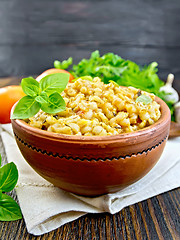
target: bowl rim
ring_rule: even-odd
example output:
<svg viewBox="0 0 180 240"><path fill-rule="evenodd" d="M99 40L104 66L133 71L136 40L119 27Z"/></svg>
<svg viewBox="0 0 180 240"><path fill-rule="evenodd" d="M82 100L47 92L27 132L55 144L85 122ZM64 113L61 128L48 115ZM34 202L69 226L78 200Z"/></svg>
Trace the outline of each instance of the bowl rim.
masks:
<svg viewBox="0 0 180 240"><path fill-rule="evenodd" d="M159 97L155 96L155 101L160 104L161 115L157 122L149 126L139 130L133 131L135 132L124 133L116 135L102 136L85 136L67 135L58 133L50 132L31 126L23 120L17 119L11 119L12 126L14 123L27 132L32 134L42 136L40 137L57 140L62 140L70 142L82 142L83 140L83 143L88 142L102 142L118 140L128 139L132 138L136 138L139 136L147 136L151 133L153 132L157 132L157 128L158 129L167 124L167 123L171 117L170 110L166 103L161 99ZM17 103L16 102L12 108L11 113L12 113L14 108Z"/></svg>

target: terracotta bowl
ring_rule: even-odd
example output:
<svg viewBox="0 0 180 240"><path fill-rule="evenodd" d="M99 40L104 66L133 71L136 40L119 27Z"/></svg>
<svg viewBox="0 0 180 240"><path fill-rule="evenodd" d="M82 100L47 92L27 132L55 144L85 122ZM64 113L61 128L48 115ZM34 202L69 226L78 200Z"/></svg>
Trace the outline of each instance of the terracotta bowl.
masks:
<svg viewBox="0 0 180 240"><path fill-rule="evenodd" d="M161 110L162 114L160 119L154 124L144 129L135 132L112 136L94 137L71 136L53 133L38 129L30 126L22 120L12 120L12 125L17 143L22 154L31 167L44 178L59 188L81 195L94 196L115 192L133 183L141 178L150 171L157 162L161 155L165 146L168 137L170 125L170 111L166 104L160 99L156 97L156 101L161 105Z"/></svg>

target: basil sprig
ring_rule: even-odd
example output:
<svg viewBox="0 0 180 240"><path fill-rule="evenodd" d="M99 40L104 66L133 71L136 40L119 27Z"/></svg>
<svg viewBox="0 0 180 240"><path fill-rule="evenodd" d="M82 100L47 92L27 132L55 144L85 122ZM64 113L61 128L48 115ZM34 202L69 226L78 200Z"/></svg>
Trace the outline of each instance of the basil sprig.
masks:
<svg viewBox="0 0 180 240"><path fill-rule="evenodd" d="M15 185L17 184L18 176L18 171L15 164L12 162L10 163L9 163L0 168L0 221L12 221L17 220L22 218L22 216L21 211L19 206L14 199L13 200L10 196L5 194L5 192L9 192L14 189ZM1 167L1 154L0 156L0 165Z"/></svg>
<svg viewBox="0 0 180 240"><path fill-rule="evenodd" d="M66 87L67 84L69 80L69 74L63 73L56 73L54 74L48 75L43 78L38 82L33 78L31 77L22 79L21 84L23 90L26 95L22 99L21 98L17 104L11 117L11 119L24 119L29 118L35 115L41 109L45 112L50 114L54 114L65 110L66 106L64 100L60 94Z"/></svg>

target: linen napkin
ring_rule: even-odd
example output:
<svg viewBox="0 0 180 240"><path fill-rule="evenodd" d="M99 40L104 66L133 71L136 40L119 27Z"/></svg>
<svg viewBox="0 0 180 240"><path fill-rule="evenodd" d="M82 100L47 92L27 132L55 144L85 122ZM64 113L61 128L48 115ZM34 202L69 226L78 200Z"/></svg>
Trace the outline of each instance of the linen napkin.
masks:
<svg viewBox="0 0 180 240"><path fill-rule="evenodd" d="M26 162L22 156L16 144L13 134L11 124L1 125L1 134L7 157L8 162L13 161L17 166L19 173L19 179L16 187L16 191L23 216L25 220L28 232L34 235L40 235L53 230L68 222L72 221L88 213L95 213L108 212L113 214L125 207L178 187L180 186L180 179L179 175L180 169L180 137L168 140L164 151L160 159L153 169L144 177L137 182L116 193L103 195L103 196L91 198L79 196L59 189L54 186L39 176Z"/></svg>

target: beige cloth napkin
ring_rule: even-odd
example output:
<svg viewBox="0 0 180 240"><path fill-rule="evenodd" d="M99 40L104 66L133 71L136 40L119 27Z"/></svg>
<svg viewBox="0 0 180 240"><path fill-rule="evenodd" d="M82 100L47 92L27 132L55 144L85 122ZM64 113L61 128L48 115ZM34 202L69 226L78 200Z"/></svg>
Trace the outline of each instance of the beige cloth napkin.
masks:
<svg viewBox="0 0 180 240"><path fill-rule="evenodd" d="M18 149L12 131L11 124L7 124L5 125L1 125L1 134L7 156L8 162L12 161L17 165L19 172L19 178L16 190L19 202L26 224L29 233L36 235L40 235L53 230L68 222L72 221L88 213L93 213L108 212L113 214L119 211L123 208L130 205L175 188L180 187L180 137L168 140L162 156L154 168L142 179L128 187L116 193L104 195L99 197L91 198L78 196L64 191L57 188L39 176L25 161Z"/></svg>

